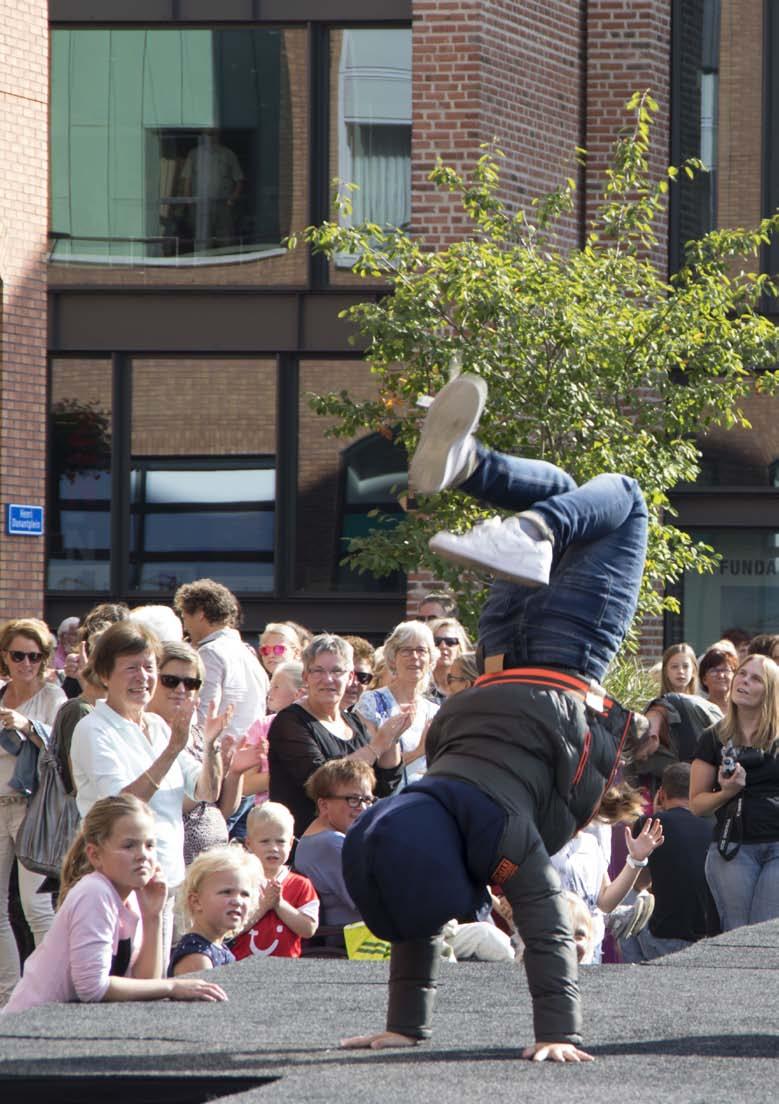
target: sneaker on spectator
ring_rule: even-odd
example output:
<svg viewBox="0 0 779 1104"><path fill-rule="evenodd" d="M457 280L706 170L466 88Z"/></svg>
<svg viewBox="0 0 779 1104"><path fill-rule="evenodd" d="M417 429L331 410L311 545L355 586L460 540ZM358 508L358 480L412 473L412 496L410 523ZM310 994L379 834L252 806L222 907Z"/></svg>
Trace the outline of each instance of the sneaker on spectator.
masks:
<svg viewBox="0 0 779 1104"><path fill-rule="evenodd" d="M487 571L498 577L527 586L548 585L552 560L552 543L545 539L534 539L523 530L518 519L513 517L504 520L498 517L493 517L477 525L466 533L456 534L446 531L435 534L429 541L429 548L440 556L470 568Z"/></svg>
<svg viewBox="0 0 779 1104"><path fill-rule="evenodd" d="M653 895L647 891L641 891L632 904L619 905L605 917L606 926L616 940L625 940L637 934L645 928L651 916L654 908L655 899Z"/></svg>
<svg viewBox="0 0 779 1104"><path fill-rule="evenodd" d="M418 444L409 466L409 481L414 490L423 494L432 494L462 482L474 470L475 450L472 435L478 424L487 396L487 385L479 376L459 375L445 385L432 402L425 417Z"/></svg>

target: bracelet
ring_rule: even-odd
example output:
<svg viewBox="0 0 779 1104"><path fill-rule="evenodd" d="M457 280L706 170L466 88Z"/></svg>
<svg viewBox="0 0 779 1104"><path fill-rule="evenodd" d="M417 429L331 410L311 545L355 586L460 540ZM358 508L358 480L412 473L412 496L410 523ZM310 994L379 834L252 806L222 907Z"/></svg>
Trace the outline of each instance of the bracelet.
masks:
<svg viewBox="0 0 779 1104"><path fill-rule="evenodd" d="M380 755L370 743L364 746L374 754L373 766L375 765L380 757Z"/></svg>
<svg viewBox="0 0 779 1104"><path fill-rule="evenodd" d="M157 782L153 778L148 771L144 770L144 774L153 786L155 790L159 790L161 784Z"/></svg>
<svg viewBox="0 0 779 1104"><path fill-rule="evenodd" d="M628 854L626 860L626 864L635 870L641 869L647 866L649 861L648 858L641 860L636 860L632 855Z"/></svg>

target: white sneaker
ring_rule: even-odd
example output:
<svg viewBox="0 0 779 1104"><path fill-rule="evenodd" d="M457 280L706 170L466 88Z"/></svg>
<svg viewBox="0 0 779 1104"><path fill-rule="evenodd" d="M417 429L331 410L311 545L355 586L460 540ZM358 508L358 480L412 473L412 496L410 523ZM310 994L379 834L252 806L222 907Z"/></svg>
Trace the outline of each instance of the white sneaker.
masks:
<svg viewBox="0 0 779 1104"><path fill-rule="evenodd" d="M418 445L409 465L409 481L414 490L423 494L435 493L453 485L468 475L467 468L473 452L473 443L471 435L476 428L487 397L487 385L479 376L460 375L445 385L435 398L429 408L423 424Z"/></svg>
<svg viewBox="0 0 779 1104"><path fill-rule="evenodd" d="M478 570L485 570L500 578L530 586L541 586L549 583L552 558L552 543L546 539L534 540L521 529L518 519L493 517L463 534L456 534L446 531L435 534L429 541L429 548L441 557Z"/></svg>

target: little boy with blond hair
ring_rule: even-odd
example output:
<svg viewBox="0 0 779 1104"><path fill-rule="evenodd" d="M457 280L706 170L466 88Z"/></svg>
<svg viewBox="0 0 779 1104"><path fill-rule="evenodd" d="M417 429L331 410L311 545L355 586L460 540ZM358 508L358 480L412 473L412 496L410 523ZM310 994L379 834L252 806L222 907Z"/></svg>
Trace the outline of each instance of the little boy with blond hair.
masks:
<svg viewBox="0 0 779 1104"><path fill-rule="evenodd" d="M267 802L250 810L247 822L246 847L261 861L264 877L260 888L259 907L247 927L231 944L231 949L237 961L252 956L300 957L302 948L301 940L313 936L319 924L319 900L310 879L291 871L286 864L292 847L294 820L286 806L275 802Z"/></svg>

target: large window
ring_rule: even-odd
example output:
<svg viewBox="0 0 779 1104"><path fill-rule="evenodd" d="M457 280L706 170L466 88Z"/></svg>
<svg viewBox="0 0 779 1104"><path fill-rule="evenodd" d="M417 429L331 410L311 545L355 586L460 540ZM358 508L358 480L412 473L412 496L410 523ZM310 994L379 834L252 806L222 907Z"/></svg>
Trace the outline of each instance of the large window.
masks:
<svg viewBox="0 0 779 1104"><path fill-rule="evenodd" d="M50 445L53 466L50 484L48 590L171 595L179 584L210 575L243 594L273 591L276 532L276 361L252 360L161 359L139 358L130 363L63 359L52 362ZM114 408L111 396L118 393L131 401Z"/></svg>
<svg viewBox="0 0 779 1104"><path fill-rule="evenodd" d="M741 529L713 528L692 530L692 536L713 546L723 556L715 575L685 575L683 601L683 636L699 653L720 637L728 628L741 627L751 634L775 631L779 620L779 532L766 529Z"/></svg>
<svg viewBox="0 0 779 1104"><path fill-rule="evenodd" d="M280 253L282 240L292 229L293 208L306 184L299 176L303 153L298 139L308 132L299 110L305 101L304 32L271 28L232 29L54 30L52 37L52 121L51 152L53 260L59 263L171 267L207 265L264 258Z"/></svg>
<svg viewBox="0 0 779 1104"><path fill-rule="evenodd" d="M353 207L351 216L343 215L344 220L352 223L371 222L381 226L405 226L411 219L411 134L412 126L411 29L370 28L331 31L331 87L334 91L331 113L333 140L331 147L335 160L332 175L357 187L351 196ZM347 268L355 259L344 255L338 263Z"/></svg>

